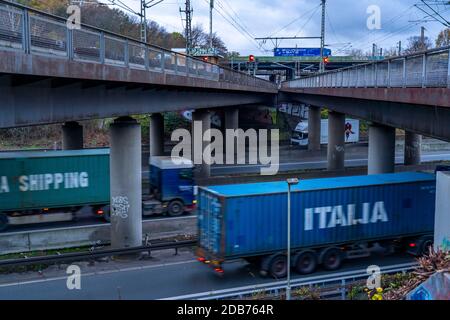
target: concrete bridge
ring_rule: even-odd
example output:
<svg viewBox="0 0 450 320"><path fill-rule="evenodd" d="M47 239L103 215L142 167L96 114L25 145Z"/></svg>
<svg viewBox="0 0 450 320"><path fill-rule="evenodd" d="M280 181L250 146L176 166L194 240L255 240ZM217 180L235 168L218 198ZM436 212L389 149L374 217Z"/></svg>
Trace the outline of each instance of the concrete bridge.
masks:
<svg viewBox="0 0 450 320"><path fill-rule="evenodd" d="M369 173L393 172L394 166L395 128L406 129L405 164L417 164L420 160L420 134L443 140L450 141L450 46L432 50L336 70L283 83L279 97L279 101L295 101L311 105L309 117L309 148L313 150L320 148L320 108L325 107L331 110L329 132L329 169L342 169L344 164L344 135L338 134L345 126L345 115L371 121L369 133Z"/></svg>

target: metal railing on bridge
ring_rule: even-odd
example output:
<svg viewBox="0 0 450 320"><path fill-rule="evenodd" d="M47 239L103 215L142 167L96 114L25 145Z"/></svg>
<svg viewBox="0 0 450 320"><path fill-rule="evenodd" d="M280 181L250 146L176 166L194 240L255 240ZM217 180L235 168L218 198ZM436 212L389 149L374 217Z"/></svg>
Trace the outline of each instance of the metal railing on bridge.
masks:
<svg viewBox="0 0 450 320"><path fill-rule="evenodd" d="M228 82L241 85L271 89L277 88L273 83L219 66L193 57L171 51L94 27L82 24L80 29L73 29L68 27L66 19L36 10L4 0L0 0L0 50L11 50L20 51L31 54L49 55L77 61L98 63L162 73L217 81Z"/></svg>
<svg viewBox="0 0 450 320"><path fill-rule="evenodd" d="M293 88L390 88L450 88L450 47L448 46L412 54L395 57L375 62L350 67L326 72L282 83L284 87Z"/></svg>

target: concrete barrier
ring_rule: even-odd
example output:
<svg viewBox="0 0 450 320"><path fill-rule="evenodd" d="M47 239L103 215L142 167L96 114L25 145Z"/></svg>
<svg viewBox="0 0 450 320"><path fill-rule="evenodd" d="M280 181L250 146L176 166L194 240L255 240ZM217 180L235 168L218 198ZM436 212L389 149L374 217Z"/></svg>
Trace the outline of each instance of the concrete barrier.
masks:
<svg viewBox="0 0 450 320"><path fill-rule="evenodd" d="M0 255L43 250L73 248L77 247L90 246L97 244L110 244L110 224L98 224L100 225L79 226L79 227L38 230L9 233L0 233ZM156 219L143 222L143 235L150 240L173 237L180 235L197 235L197 216L188 216L184 217L171 219Z"/></svg>

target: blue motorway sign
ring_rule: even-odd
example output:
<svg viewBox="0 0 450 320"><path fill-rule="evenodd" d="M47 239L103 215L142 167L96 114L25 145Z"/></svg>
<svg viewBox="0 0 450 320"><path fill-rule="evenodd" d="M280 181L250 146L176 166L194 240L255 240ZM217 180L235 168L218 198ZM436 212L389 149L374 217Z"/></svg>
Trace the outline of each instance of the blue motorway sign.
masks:
<svg viewBox="0 0 450 320"><path fill-rule="evenodd" d="M274 51L274 56L279 57L317 57L321 55L320 52L320 48L276 48ZM331 56L331 50L326 48L324 50L324 56Z"/></svg>

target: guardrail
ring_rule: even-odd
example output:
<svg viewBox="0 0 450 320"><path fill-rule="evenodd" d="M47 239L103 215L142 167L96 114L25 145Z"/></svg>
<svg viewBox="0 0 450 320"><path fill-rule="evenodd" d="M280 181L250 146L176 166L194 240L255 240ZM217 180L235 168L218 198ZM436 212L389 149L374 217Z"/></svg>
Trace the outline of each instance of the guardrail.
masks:
<svg viewBox="0 0 450 320"><path fill-rule="evenodd" d="M430 88L441 87L450 88L450 46L449 46L421 52L387 59L379 61L326 72L319 74L305 77L300 79L284 82L282 86L290 88L392 88Z"/></svg>
<svg viewBox="0 0 450 320"><path fill-rule="evenodd" d="M161 300L226 300L239 299L237 300L249 299L253 296L258 295L258 297L266 295L268 298L279 297L285 292L287 281L279 281L272 283L235 288L218 291L214 291L168 298ZM369 275L366 269L362 269L354 271L350 271L319 276L314 276L297 279L291 281L291 286L292 290L302 287L308 287L312 288L316 286L329 288L333 288L332 293L333 296L339 296L342 300L346 300L348 286L355 282L368 279ZM410 271L416 267L418 263L408 263L383 267L381 269L381 274L392 274ZM326 297L331 297L327 293Z"/></svg>
<svg viewBox="0 0 450 320"><path fill-rule="evenodd" d="M276 88L275 84L243 73L234 71L193 57L171 51L130 38L94 27L82 24L80 29L68 28L66 19L43 12L5 0L0 0L0 49L20 51L30 54L47 55L64 58L70 60L104 64L168 74L226 82L248 86L259 87L270 89Z"/></svg>
<svg viewBox="0 0 450 320"><path fill-rule="evenodd" d="M82 261L95 259L117 255L124 255L135 254L143 252L159 251L164 250L192 247L198 243L195 239L191 241L177 241L157 243L146 246L137 247L121 249L110 249L94 251L70 253L65 254L36 257L28 257L17 259L0 260L0 267L6 267L21 266L39 264L64 263L78 261Z"/></svg>

